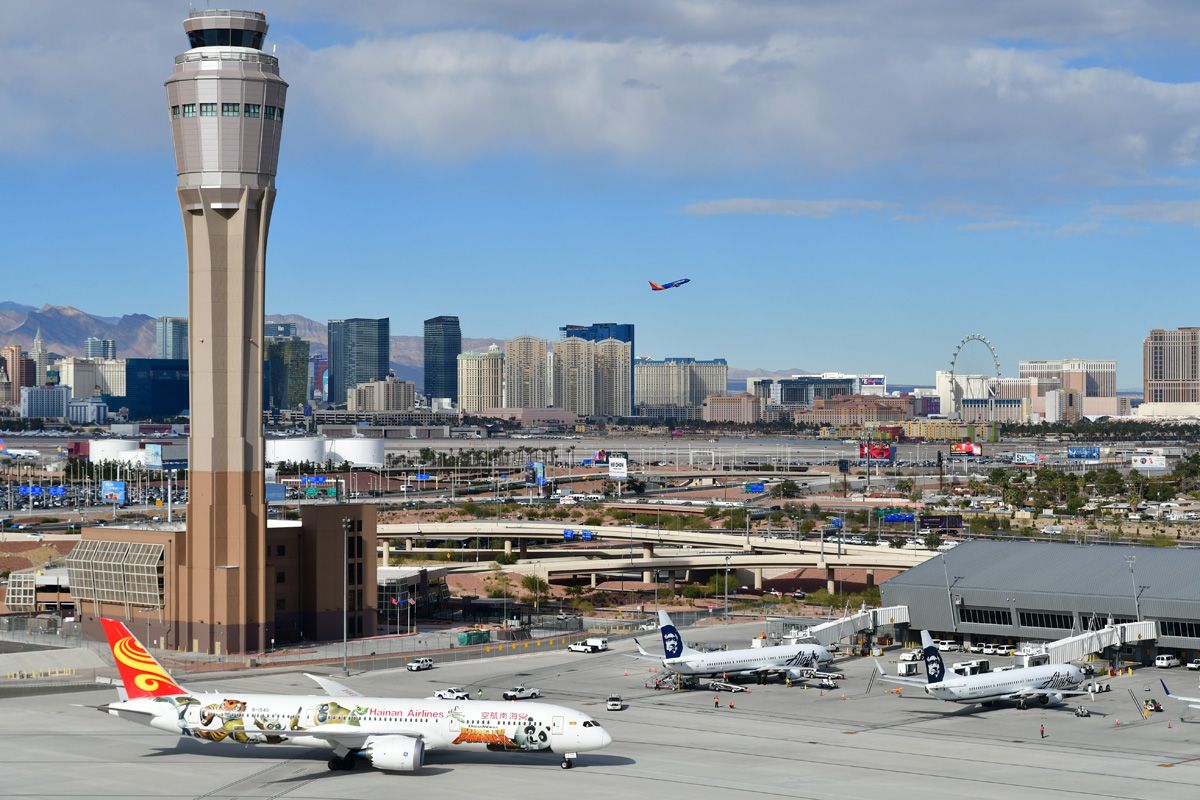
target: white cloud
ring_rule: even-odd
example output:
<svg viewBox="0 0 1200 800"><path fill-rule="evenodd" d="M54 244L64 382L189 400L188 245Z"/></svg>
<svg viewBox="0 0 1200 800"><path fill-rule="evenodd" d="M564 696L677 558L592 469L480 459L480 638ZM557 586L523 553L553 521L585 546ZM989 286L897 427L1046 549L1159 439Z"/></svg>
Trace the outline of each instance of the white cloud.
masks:
<svg viewBox="0 0 1200 800"><path fill-rule="evenodd" d="M1020 229L1028 226L1028 223L1013 219L1001 219L981 222L968 223L958 226L958 231L973 232L1002 231Z"/></svg>
<svg viewBox="0 0 1200 800"><path fill-rule="evenodd" d="M1090 220L1085 222L1063 224L1055 231L1055 235L1062 237L1066 237L1083 236L1095 232L1100 229L1100 222L1097 220Z"/></svg>
<svg viewBox="0 0 1200 800"><path fill-rule="evenodd" d="M1146 202L1115 205L1097 205L1092 208L1094 212L1102 215L1113 216L1133 221L1185 225L1200 227L1200 201L1192 200Z"/></svg>
<svg viewBox="0 0 1200 800"><path fill-rule="evenodd" d="M841 212L875 211L890 208L892 204L875 200L845 199L792 200L784 199L734 198L699 202L687 205L683 210L690 215L701 217L724 215L775 215L822 219L830 217Z"/></svg>

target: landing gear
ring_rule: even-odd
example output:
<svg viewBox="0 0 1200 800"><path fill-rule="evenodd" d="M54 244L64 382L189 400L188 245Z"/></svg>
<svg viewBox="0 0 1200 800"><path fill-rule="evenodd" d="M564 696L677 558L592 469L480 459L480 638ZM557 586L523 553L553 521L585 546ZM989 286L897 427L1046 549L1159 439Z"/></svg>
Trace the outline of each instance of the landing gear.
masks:
<svg viewBox="0 0 1200 800"><path fill-rule="evenodd" d="M334 756L329 759L327 766L330 771L350 771L354 770L357 759L353 753L349 753L344 756Z"/></svg>
<svg viewBox="0 0 1200 800"><path fill-rule="evenodd" d="M1017 706L1018 710L1027 710L1028 706L1026 700L1022 699L1018 701Z"/></svg>
<svg viewBox="0 0 1200 800"><path fill-rule="evenodd" d="M573 753L565 753L560 764L560 767L565 770L572 768L577 754Z"/></svg>

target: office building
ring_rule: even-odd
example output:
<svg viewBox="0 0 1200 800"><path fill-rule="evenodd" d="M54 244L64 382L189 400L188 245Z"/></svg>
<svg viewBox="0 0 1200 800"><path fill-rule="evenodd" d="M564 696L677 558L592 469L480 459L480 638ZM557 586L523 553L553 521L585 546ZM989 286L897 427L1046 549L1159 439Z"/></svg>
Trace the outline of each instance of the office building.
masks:
<svg viewBox="0 0 1200 800"><path fill-rule="evenodd" d="M633 375L632 364L636 357L635 336L635 325L631 323L616 323L607 322L591 324L587 326L567 324L561 327L560 332L564 338L581 338L597 343L610 339L629 344L629 356L631 365L629 382L630 396L630 404L633 400Z"/></svg>
<svg viewBox="0 0 1200 800"><path fill-rule="evenodd" d="M69 387L72 398L85 399L98 395L124 397L126 393L126 361L122 359L93 359L69 357L61 360L58 365L59 377L59 385Z"/></svg>
<svg viewBox="0 0 1200 800"><path fill-rule="evenodd" d="M816 400L830 400L836 397L854 396L860 393L860 378L856 375L829 372L817 374L802 374L778 380L779 405L790 407L813 406Z"/></svg>
<svg viewBox="0 0 1200 800"><path fill-rule="evenodd" d="M187 360L188 326L188 321L186 317L168 316L163 316L156 319L156 359Z"/></svg>
<svg viewBox="0 0 1200 800"><path fill-rule="evenodd" d="M565 338L555 343L553 353L553 407L564 409L582 417L593 415L595 400L595 343L581 338Z"/></svg>
<svg viewBox="0 0 1200 800"><path fill-rule="evenodd" d="M491 345L487 352L481 353L468 352L459 354L456 360L460 412L465 415L475 415L486 409L501 407L503 403L504 375L504 353L495 345Z"/></svg>
<svg viewBox="0 0 1200 800"><path fill-rule="evenodd" d="M189 360L139 359L123 359L116 362L123 366L122 391L119 395L102 394L111 412L121 408L128 408L129 420L169 419L185 415L189 408Z"/></svg>
<svg viewBox="0 0 1200 800"><path fill-rule="evenodd" d="M7 361L0 357L0 406L10 406L15 402L19 401L19 395L15 395L12 384L8 374Z"/></svg>
<svg viewBox="0 0 1200 800"><path fill-rule="evenodd" d="M342 320L333 320L328 323L329 383L326 401L330 403L345 403L348 389L360 384L385 379L389 371L390 322L388 318L372 319L353 318Z"/></svg>
<svg viewBox="0 0 1200 800"><path fill-rule="evenodd" d="M548 408L548 360L549 346L547 341L529 336L522 336L504 342L504 366L505 372L504 395L504 408Z"/></svg>
<svg viewBox="0 0 1200 800"><path fill-rule="evenodd" d="M24 418L43 418L66 419L68 402L70 398L70 390L66 387L25 386L20 389L20 416Z"/></svg>
<svg viewBox="0 0 1200 800"><path fill-rule="evenodd" d="M394 374L389 374L385 380L362 383L350 389L347 393L347 412L376 412L409 411L416 407L416 388L414 382L398 380Z"/></svg>
<svg viewBox="0 0 1200 800"><path fill-rule="evenodd" d="M45 347L44 341L40 327L39 327L34 338L31 351L29 355L34 364L35 373L33 385L40 386L44 386L48 380L48 375L49 355Z"/></svg>
<svg viewBox="0 0 1200 800"><path fill-rule="evenodd" d="M278 338L287 338L294 337L298 335L297 323L285 322L264 323L264 336Z"/></svg>
<svg viewBox="0 0 1200 800"><path fill-rule="evenodd" d="M82 425L104 425L107 421L108 407L101 397L97 396L86 399L69 399L67 405L67 419L71 424Z"/></svg>
<svg viewBox="0 0 1200 800"><path fill-rule="evenodd" d="M310 399L324 399L328 390L328 358L322 355L314 355L309 358L308 377L308 390Z"/></svg>
<svg viewBox="0 0 1200 800"><path fill-rule="evenodd" d="M635 363L635 415L654 418L682 420L701 419L704 399L726 394L728 367L725 359L700 360L692 358L668 358L661 360L642 360Z"/></svg>
<svg viewBox="0 0 1200 800"><path fill-rule="evenodd" d="M267 408L297 408L302 406L308 401L307 394L310 343L294 335L266 337L266 369L268 389Z"/></svg>
<svg viewBox="0 0 1200 800"><path fill-rule="evenodd" d="M111 339L103 339L95 337L88 337L85 342L85 350L84 357L91 359L116 359L116 352L115 341Z"/></svg>
<svg viewBox="0 0 1200 800"><path fill-rule="evenodd" d="M632 343L608 337L595 344L595 374L594 378L595 396L593 414L598 417L626 417L631 416ZM632 324L630 327L630 336L632 336Z"/></svg>
<svg viewBox="0 0 1200 800"><path fill-rule="evenodd" d="M25 365L26 358L22 349L19 345L8 345L0 350L0 358L4 362L7 374L11 383L11 394L9 402L14 403L19 402L20 388L24 386L33 386L33 380L24 380L29 377Z"/></svg>
<svg viewBox="0 0 1200 800"><path fill-rule="evenodd" d="M457 367L457 359L462 350L462 339L459 320L457 316L438 316L424 321L424 393L427 398L447 398L454 403L458 402L459 393Z"/></svg>
<svg viewBox="0 0 1200 800"><path fill-rule="evenodd" d="M1170 330L1154 328L1146 338L1143 345L1143 386L1145 403L1200 403L1200 326Z"/></svg>

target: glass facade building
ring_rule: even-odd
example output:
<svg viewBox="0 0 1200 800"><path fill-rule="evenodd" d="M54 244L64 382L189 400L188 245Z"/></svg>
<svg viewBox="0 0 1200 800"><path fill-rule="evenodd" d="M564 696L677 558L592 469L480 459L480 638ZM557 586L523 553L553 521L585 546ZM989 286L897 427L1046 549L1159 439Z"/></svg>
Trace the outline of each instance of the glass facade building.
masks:
<svg viewBox="0 0 1200 800"><path fill-rule="evenodd" d="M331 320L328 324L328 346L329 368L328 396L324 399L331 403L345 403L348 388L364 383L386 379L389 369L390 322L388 318L373 319L354 318L342 320Z"/></svg>
<svg viewBox="0 0 1200 800"><path fill-rule="evenodd" d="M424 394L429 398L448 398L457 404L459 395L458 390L457 359L462 350L462 339L459 318L455 316L438 316L424 321Z"/></svg>

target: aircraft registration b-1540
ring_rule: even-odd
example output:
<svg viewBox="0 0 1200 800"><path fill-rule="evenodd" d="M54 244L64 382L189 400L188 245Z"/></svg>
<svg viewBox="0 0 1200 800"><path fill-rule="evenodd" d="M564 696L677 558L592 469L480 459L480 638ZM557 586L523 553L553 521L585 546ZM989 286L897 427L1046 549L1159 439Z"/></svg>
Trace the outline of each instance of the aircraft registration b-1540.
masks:
<svg viewBox="0 0 1200 800"><path fill-rule="evenodd" d="M814 676L819 668L829 663L833 658L827 649L817 644L782 645L710 652L701 652L688 648L667 612L659 610L658 615L665 657L660 659L647 652L635 638L635 644L640 655L635 657L659 662L667 670L683 675L707 676L724 675L760 675L782 674L797 680Z"/></svg>
<svg viewBox="0 0 1200 800"><path fill-rule="evenodd" d="M929 633L921 631L922 651L926 666L927 680L888 676L877 660L876 665L882 679L888 682L922 687L926 693L941 700L966 704L987 704L1002 700L1016 700L1019 708L1026 708L1031 700L1047 706L1061 704L1067 696L1091 694L1077 689L1085 679L1082 670L1071 664L1049 664L963 676L947 677L944 662Z"/></svg>
<svg viewBox="0 0 1200 800"><path fill-rule="evenodd" d="M610 735L587 714L553 704L368 697L325 677L312 676L325 694L307 695L190 692L179 685L119 620L101 619L124 685L119 701L102 706L97 710L169 733L215 742L295 746L332 751L329 770L352 770L360 756L382 771L414 771L422 768L426 749L546 752L562 755L561 768L571 768L578 752L601 749L612 742Z"/></svg>
<svg viewBox="0 0 1200 800"><path fill-rule="evenodd" d="M690 282L691 278L682 278L659 285L652 281L649 281L650 286L653 291L661 291L681 286Z"/></svg>

